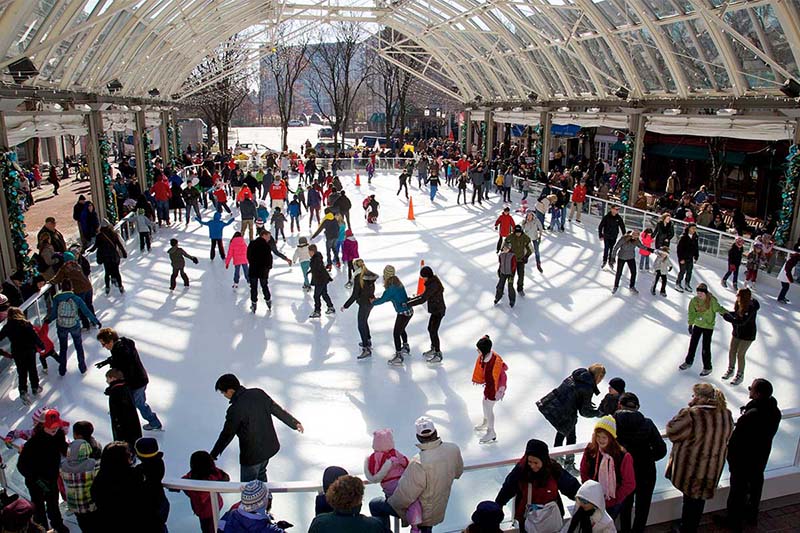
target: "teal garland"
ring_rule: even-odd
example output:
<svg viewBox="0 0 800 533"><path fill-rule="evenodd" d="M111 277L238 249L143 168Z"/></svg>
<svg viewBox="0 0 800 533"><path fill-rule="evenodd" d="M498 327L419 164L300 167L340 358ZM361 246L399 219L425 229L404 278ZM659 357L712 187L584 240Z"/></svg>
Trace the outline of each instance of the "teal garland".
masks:
<svg viewBox="0 0 800 533"><path fill-rule="evenodd" d="M785 246L790 235L798 182L800 178L800 147L795 144L790 147L789 153L786 159L786 166L781 194L782 203L778 221L778 226L775 233L776 241L779 246Z"/></svg>
<svg viewBox="0 0 800 533"><path fill-rule="evenodd" d="M175 124L175 137L176 141L175 144L177 148L177 152L180 154L184 153L183 152L182 147L182 143L181 128L179 124Z"/></svg>
<svg viewBox="0 0 800 533"><path fill-rule="evenodd" d="M482 149L483 159L484 161L488 159L488 154L492 153L487 145L487 126L485 121L482 120L480 130L481 128Z"/></svg>
<svg viewBox="0 0 800 533"><path fill-rule="evenodd" d="M619 192L620 202L624 205L628 204L630 197L630 192L632 176L634 144L634 135L627 133L624 142L625 148L622 171L618 171L617 189Z"/></svg>
<svg viewBox="0 0 800 533"><path fill-rule="evenodd" d="M113 189L112 174L111 166L108 161L111 154L111 144L106 134L98 134L101 171L103 180L103 186L105 199L106 217L113 226L118 220L117 205Z"/></svg>
<svg viewBox="0 0 800 533"><path fill-rule="evenodd" d="M173 140L175 133L175 129L170 122L167 127L167 135L168 151L168 155L170 163L170 167L174 169L176 168L176 163L175 145Z"/></svg>
<svg viewBox="0 0 800 533"><path fill-rule="evenodd" d="M142 135L143 150L145 158L145 180L148 188L152 186L154 181L154 169L151 154L151 141L149 133L146 130Z"/></svg>
<svg viewBox="0 0 800 533"><path fill-rule="evenodd" d="M30 254L30 248L26 239L26 229L24 213L20 206L20 200L23 195L20 186L20 172L17 163L17 154L13 152L0 153L0 171L6 200L12 243L18 269L24 269L27 273L38 274L37 267Z"/></svg>
<svg viewBox="0 0 800 533"><path fill-rule="evenodd" d="M462 153L466 153L468 149L467 144L467 134L468 122L464 121L461 125L460 130L460 135L459 139Z"/></svg>
<svg viewBox="0 0 800 533"><path fill-rule="evenodd" d="M533 161L532 165L537 177L541 169L542 153L542 146L543 140L542 135L543 129L541 124L538 124L534 127L533 132L537 137L536 146L534 150L532 155Z"/></svg>

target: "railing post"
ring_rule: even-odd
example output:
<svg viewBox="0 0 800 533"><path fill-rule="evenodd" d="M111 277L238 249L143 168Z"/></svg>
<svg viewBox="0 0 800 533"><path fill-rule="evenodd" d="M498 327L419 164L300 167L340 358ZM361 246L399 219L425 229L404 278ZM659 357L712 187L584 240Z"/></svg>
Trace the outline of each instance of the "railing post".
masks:
<svg viewBox="0 0 800 533"><path fill-rule="evenodd" d="M400 519L398 517L394 517L393 520L393 533L400 533L401 529Z"/></svg>
<svg viewBox="0 0 800 533"><path fill-rule="evenodd" d="M219 523L220 517L218 505L218 501L217 492L211 491L210 495L211 499L212 519L215 531L217 531Z"/></svg>

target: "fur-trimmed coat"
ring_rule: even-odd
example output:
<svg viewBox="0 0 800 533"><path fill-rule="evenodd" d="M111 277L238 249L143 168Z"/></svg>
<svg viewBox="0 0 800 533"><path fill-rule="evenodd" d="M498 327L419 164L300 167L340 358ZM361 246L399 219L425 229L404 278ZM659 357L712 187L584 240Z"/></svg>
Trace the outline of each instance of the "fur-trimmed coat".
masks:
<svg viewBox="0 0 800 533"><path fill-rule="evenodd" d="M666 470L666 477L671 480L673 485L685 495L692 498L705 500L713 498L717 486L726 460L727 444L733 430L733 418L728 408L720 409L714 404L708 405L697 405L681 409L677 415L667 424L666 431L667 436L673 444Z"/></svg>

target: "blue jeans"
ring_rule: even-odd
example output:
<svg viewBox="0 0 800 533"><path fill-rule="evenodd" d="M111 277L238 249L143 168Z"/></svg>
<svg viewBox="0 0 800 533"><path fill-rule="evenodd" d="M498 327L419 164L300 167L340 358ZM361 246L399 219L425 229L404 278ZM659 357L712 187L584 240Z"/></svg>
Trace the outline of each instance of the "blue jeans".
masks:
<svg viewBox="0 0 800 533"><path fill-rule="evenodd" d="M371 516L380 520L386 533L392 533L390 522L390 517L399 517L399 516L392 506L388 503L384 497L379 497L372 499L369 503L369 508ZM428 533L432 532L432 526L419 526L419 531L422 533Z"/></svg>
<svg viewBox="0 0 800 533"><path fill-rule="evenodd" d="M541 222L542 227L545 227L545 214L539 211L540 210L535 210L534 213L538 220L539 218L540 224Z"/></svg>
<svg viewBox="0 0 800 533"><path fill-rule="evenodd" d="M430 190L430 198L432 202L434 200L438 190L438 186L434 185L431 185Z"/></svg>
<svg viewBox="0 0 800 533"><path fill-rule="evenodd" d="M146 400L146 386L132 390L132 394L135 406L143 417L145 418L150 425L161 429L162 424L155 413L151 409Z"/></svg>
<svg viewBox="0 0 800 533"><path fill-rule="evenodd" d="M238 285L240 278L240 267L243 271L244 277L249 279L249 265L245 263L240 265L235 265L233 282Z"/></svg>
<svg viewBox="0 0 800 533"><path fill-rule="evenodd" d="M67 354L68 336L72 337L77 355L79 369L82 373L86 372L86 367L84 354L84 350L82 345L81 326L77 324L71 328L64 328L57 325L57 335L59 342L59 375L64 376L66 372L67 362Z"/></svg>
<svg viewBox="0 0 800 533"><path fill-rule="evenodd" d="M304 279L304 286L309 286L310 282L308 277L310 269L310 261L301 261L300 264L301 269Z"/></svg>
<svg viewBox="0 0 800 533"><path fill-rule="evenodd" d="M156 205L157 215L159 222L164 221L169 221L169 204L168 200L156 200Z"/></svg>
<svg viewBox="0 0 800 533"><path fill-rule="evenodd" d="M640 254L639 270L643 270L645 269L649 270L650 266L649 257L649 255L644 255Z"/></svg>
<svg viewBox="0 0 800 533"><path fill-rule="evenodd" d="M269 460L265 460L265 461L251 465L240 465L240 481L245 482L252 481L257 479L263 482L267 483L267 475L266 471Z"/></svg>
<svg viewBox="0 0 800 533"><path fill-rule="evenodd" d="M540 240L532 240L531 242L533 246L534 250L534 253L537 265L541 264L540 254L539 250Z"/></svg>

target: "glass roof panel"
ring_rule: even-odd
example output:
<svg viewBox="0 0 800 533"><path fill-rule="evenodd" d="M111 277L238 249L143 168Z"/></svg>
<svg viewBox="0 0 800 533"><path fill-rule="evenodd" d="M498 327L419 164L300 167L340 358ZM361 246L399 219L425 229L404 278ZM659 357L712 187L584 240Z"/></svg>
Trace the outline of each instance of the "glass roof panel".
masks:
<svg viewBox="0 0 800 533"><path fill-rule="evenodd" d="M637 31L623 34L622 44L634 64L637 73L648 91L665 91L672 92L676 91L676 83L664 59L662 52L656 44L651 33L646 28Z"/></svg>

